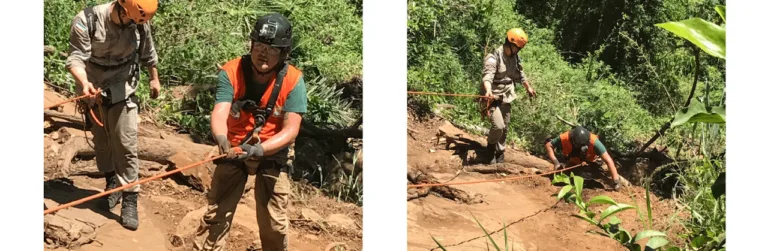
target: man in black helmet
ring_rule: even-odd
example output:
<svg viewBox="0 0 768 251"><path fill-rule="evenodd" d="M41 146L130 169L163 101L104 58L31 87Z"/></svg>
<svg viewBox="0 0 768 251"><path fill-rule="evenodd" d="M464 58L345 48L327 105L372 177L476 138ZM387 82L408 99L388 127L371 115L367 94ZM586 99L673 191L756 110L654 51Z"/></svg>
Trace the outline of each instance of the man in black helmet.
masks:
<svg viewBox="0 0 768 251"><path fill-rule="evenodd" d="M545 145L550 159L554 163L553 171L565 167L558 160L555 155L554 148L560 149L567 162L568 165L576 165L584 163L590 164L589 170L601 166L596 164L598 157L606 163L611 174L611 179L614 189L619 189L623 183L626 184L626 181L618 173L614 163L611 157L608 153L605 147L600 141L596 135L591 133L585 128L580 126L576 126L571 131L562 133L559 136L547 141Z"/></svg>
<svg viewBox="0 0 768 251"><path fill-rule="evenodd" d="M217 166L214 172L210 189L207 195L208 207L196 234L200 239L207 233L207 238L195 242L195 250L224 250L229 230L249 175L255 175L256 211L262 250L287 250L289 220L287 216L291 188L288 173L288 148L298 134L302 118L302 114L306 112L307 98L302 72L287 62L292 43L292 25L283 15L272 13L258 19L250 36L251 42L250 53L225 64L219 73L219 82L216 89L216 100L211 116L211 128L221 154L227 154L226 158L214 162Z"/></svg>

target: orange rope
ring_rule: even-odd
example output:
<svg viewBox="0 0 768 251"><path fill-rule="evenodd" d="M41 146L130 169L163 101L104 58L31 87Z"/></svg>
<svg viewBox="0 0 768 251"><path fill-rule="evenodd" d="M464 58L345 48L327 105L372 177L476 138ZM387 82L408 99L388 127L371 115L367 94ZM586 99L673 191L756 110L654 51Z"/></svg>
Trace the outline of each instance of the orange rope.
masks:
<svg viewBox="0 0 768 251"><path fill-rule="evenodd" d="M449 96L468 97L472 97L489 99L493 99L493 98L482 95L462 94L441 93L429 92L428 92L427 92L408 91L408 94L427 95Z"/></svg>
<svg viewBox="0 0 768 251"><path fill-rule="evenodd" d="M51 105L45 107L44 110L48 110L48 109L62 105L66 103L72 102L81 99L88 97L90 96L86 94L83 95L79 96L65 100L55 104Z"/></svg>
<svg viewBox="0 0 768 251"><path fill-rule="evenodd" d="M51 213L80 204L115 192L119 191L141 184L154 180L168 176L191 168L226 156L226 154L221 154L192 164L184 167L179 168L175 170L156 175L148 178L127 184L121 186L116 188L93 195L65 204L44 211L44 215Z"/></svg>
<svg viewBox="0 0 768 251"><path fill-rule="evenodd" d="M534 175L523 176L519 176L507 178L494 179L488 180L470 181L464 182L442 183L430 183L422 184L408 185L408 188L433 187L439 186L458 185L483 183L485 183L516 180L521 179L534 177L539 176L543 176L560 172L562 172L576 168L582 166L582 164L578 164L573 166L559 170L552 171Z"/></svg>

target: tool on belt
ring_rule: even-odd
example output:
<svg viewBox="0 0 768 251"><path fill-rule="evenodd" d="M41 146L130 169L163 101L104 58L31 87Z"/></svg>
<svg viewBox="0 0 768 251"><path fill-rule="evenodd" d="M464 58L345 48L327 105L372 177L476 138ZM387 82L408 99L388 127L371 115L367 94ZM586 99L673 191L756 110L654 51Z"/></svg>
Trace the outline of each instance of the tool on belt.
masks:
<svg viewBox="0 0 768 251"><path fill-rule="evenodd" d="M277 75L274 86L270 94L266 107L260 107L259 103L266 91L268 85L257 84L254 78L254 74L251 65L251 55L243 55L240 65L240 68L246 81L245 90L245 95L233 103L230 110L230 115L236 119L240 119L241 111L252 114L254 118L254 127L239 144L235 150L239 153L244 153L239 146L248 143L255 135L259 145L261 141L258 135L267 121L269 117L273 115L274 111L274 107L282 87L282 83L289 67L285 63ZM256 173L256 168L250 168L245 166L247 172L251 175ZM259 166L257 163L251 166ZM241 162L237 164L245 164Z"/></svg>

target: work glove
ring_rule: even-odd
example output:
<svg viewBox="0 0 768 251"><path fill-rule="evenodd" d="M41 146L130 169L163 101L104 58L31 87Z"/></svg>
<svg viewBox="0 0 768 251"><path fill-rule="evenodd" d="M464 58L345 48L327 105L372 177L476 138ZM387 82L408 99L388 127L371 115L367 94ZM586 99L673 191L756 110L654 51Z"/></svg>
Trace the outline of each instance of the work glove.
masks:
<svg viewBox="0 0 768 251"><path fill-rule="evenodd" d="M617 179L613 179L613 184L614 182L613 189L614 191L618 191L621 187L621 185L620 178L615 178Z"/></svg>
<svg viewBox="0 0 768 251"><path fill-rule="evenodd" d="M216 134L215 139L218 145L219 150L219 154L224 154L229 152L230 148L231 148L230 143L226 135L217 135ZM224 163L227 161L225 156L225 158L220 158L213 161L213 163L217 165L220 164Z"/></svg>
<svg viewBox="0 0 768 251"><path fill-rule="evenodd" d="M252 145L248 144L243 144L238 147L231 148L227 151L227 155L224 159L233 160L238 160L240 161L245 160L251 157L262 157L264 154L263 147L259 144Z"/></svg>
<svg viewBox="0 0 768 251"><path fill-rule="evenodd" d="M565 164L559 162L555 162L553 166L553 171L559 170L565 168Z"/></svg>

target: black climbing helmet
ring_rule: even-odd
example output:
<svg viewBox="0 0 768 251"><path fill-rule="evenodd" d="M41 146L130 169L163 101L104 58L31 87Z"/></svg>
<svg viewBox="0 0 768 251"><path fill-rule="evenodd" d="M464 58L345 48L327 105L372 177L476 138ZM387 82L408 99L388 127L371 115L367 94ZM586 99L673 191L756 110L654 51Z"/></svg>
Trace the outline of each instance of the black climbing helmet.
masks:
<svg viewBox="0 0 768 251"><path fill-rule="evenodd" d="M290 50L292 43L292 26L289 20L279 13L270 13L258 19L250 35L251 40L261 42L271 46Z"/></svg>
<svg viewBox="0 0 768 251"><path fill-rule="evenodd" d="M575 126L570 132L569 138L570 138L574 146L578 149L580 149L580 148L588 145L590 138L590 132L585 128L581 126Z"/></svg>

